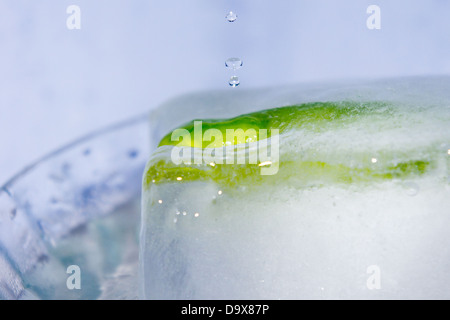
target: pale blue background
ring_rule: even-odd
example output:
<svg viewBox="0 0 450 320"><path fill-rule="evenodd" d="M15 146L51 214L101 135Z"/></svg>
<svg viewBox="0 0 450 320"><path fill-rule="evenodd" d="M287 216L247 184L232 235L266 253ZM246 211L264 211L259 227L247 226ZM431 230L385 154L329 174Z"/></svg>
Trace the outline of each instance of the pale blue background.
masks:
<svg viewBox="0 0 450 320"><path fill-rule="evenodd" d="M217 88L228 90L301 82L339 79L431 74L450 74L450 0L390 0L376 1L354 0L282 0L278 1L256 0L168 0L155 1L135 0L0 0L0 184L27 164L45 154L90 131L149 110L172 96L190 91ZM230 73L224 68L224 61L231 56L241 57L245 64L240 72L241 86L236 89L226 87ZM366 26L366 9L371 3L381 6L382 30L368 30ZM81 30L67 30L66 25L66 8L73 3L81 7ZM240 18L234 23L229 23L224 19L228 10L235 10Z"/></svg>

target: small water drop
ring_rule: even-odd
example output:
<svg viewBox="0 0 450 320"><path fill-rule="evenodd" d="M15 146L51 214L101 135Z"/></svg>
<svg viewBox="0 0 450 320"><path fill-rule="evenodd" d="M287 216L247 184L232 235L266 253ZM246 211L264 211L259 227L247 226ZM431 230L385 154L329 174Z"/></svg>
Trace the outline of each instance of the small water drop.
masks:
<svg viewBox="0 0 450 320"><path fill-rule="evenodd" d="M44 263L48 262L50 258L49 257L49 256L45 254L41 254L38 258L37 261L40 263Z"/></svg>
<svg viewBox="0 0 450 320"><path fill-rule="evenodd" d="M232 76L229 81L229 85L232 87L236 87L240 84L239 77L235 76Z"/></svg>
<svg viewBox="0 0 450 320"><path fill-rule="evenodd" d="M240 58L232 57L234 58L230 58L225 61L225 66L228 68L232 68L233 70L237 70L241 68L243 64L243 62Z"/></svg>
<svg viewBox="0 0 450 320"><path fill-rule="evenodd" d="M226 19L230 22L232 22L236 21L237 17L237 14L231 11L226 15Z"/></svg>
<svg viewBox="0 0 450 320"><path fill-rule="evenodd" d="M17 209L15 208L13 208L10 212L10 219L12 220L16 217L17 213Z"/></svg>
<svg viewBox="0 0 450 320"><path fill-rule="evenodd" d="M135 150L130 150L128 153L128 157L131 158L135 158L139 155L139 151Z"/></svg>

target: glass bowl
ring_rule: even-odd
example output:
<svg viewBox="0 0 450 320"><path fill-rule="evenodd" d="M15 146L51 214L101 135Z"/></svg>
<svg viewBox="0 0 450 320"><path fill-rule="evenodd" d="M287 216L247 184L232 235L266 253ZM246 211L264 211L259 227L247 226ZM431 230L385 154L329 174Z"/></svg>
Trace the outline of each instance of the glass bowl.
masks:
<svg viewBox="0 0 450 320"><path fill-rule="evenodd" d="M148 115L144 114L88 135L44 157L26 168L3 186L0 191L0 299L95 299L110 298L133 299L137 297L135 285L138 254L139 202L142 171L150 151ZM78 282L79 288L73 286Z"/></svg>

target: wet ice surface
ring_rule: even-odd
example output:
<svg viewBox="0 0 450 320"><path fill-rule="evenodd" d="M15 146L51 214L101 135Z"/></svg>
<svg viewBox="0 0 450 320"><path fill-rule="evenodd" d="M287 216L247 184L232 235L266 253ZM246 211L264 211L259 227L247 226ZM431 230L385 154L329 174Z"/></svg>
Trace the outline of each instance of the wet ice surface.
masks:
<svg viewBox="0 0 450 320"><path fill-rule="evenodd" d="M226 94L216 93L193 95L174 100L165 106L168 117L160 114L157 126L173 128L191 119L229 117L262 109L314 101L384 101L393 107L395 113L366 118L318 134L307 130L291 133L280 146L280 159L310 159L339 164L351 162L354 167L386 166L386 161L395 163L397 154L402 159L430 161L434 165L424 174L359 183L321 182L321 178L303 180L301 172L294 173L291 179L281 181L273 180L270 185L240 185L229 188L218 181L202 181L153 184L143 194L143 221L141 239L141 294L143 298L196 299L333 299L348 298L385 299L449 298L450 236L446 229L450 221L450 191L448 146L450 141L450 78L419 78L353 84L345 83L327 86L306 86ZM374 266L379 272L379 288L371 288Z"/></svg>

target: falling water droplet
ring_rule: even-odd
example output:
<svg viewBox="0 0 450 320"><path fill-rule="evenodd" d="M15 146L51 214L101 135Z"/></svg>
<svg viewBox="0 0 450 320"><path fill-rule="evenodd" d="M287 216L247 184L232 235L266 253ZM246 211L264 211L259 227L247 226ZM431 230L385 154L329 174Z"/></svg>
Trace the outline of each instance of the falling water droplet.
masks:
<svg viewBox="0 0 450 320"><path fill-rule="evenodd" d="M229 81L229 85L232 87L236 87L240 84L239 77L235 76L232 76Z"/></svg>
<svg viewBox="0 0 450 320"><path fill-rule="evenodd" d="M234 71L240 69L242 67L243 63L241 59L239 58L237 58L233 57L235 58L230 58L225 61L225 66L228 68L232 68Z"/></svg>
<svg viewBox="0 0 450 320"><path fill-rule="evenodd" d="M235 13L231 11L226 15L226 19L230 22L234 22L237 18L237 17L236 13Z"/></svg>

